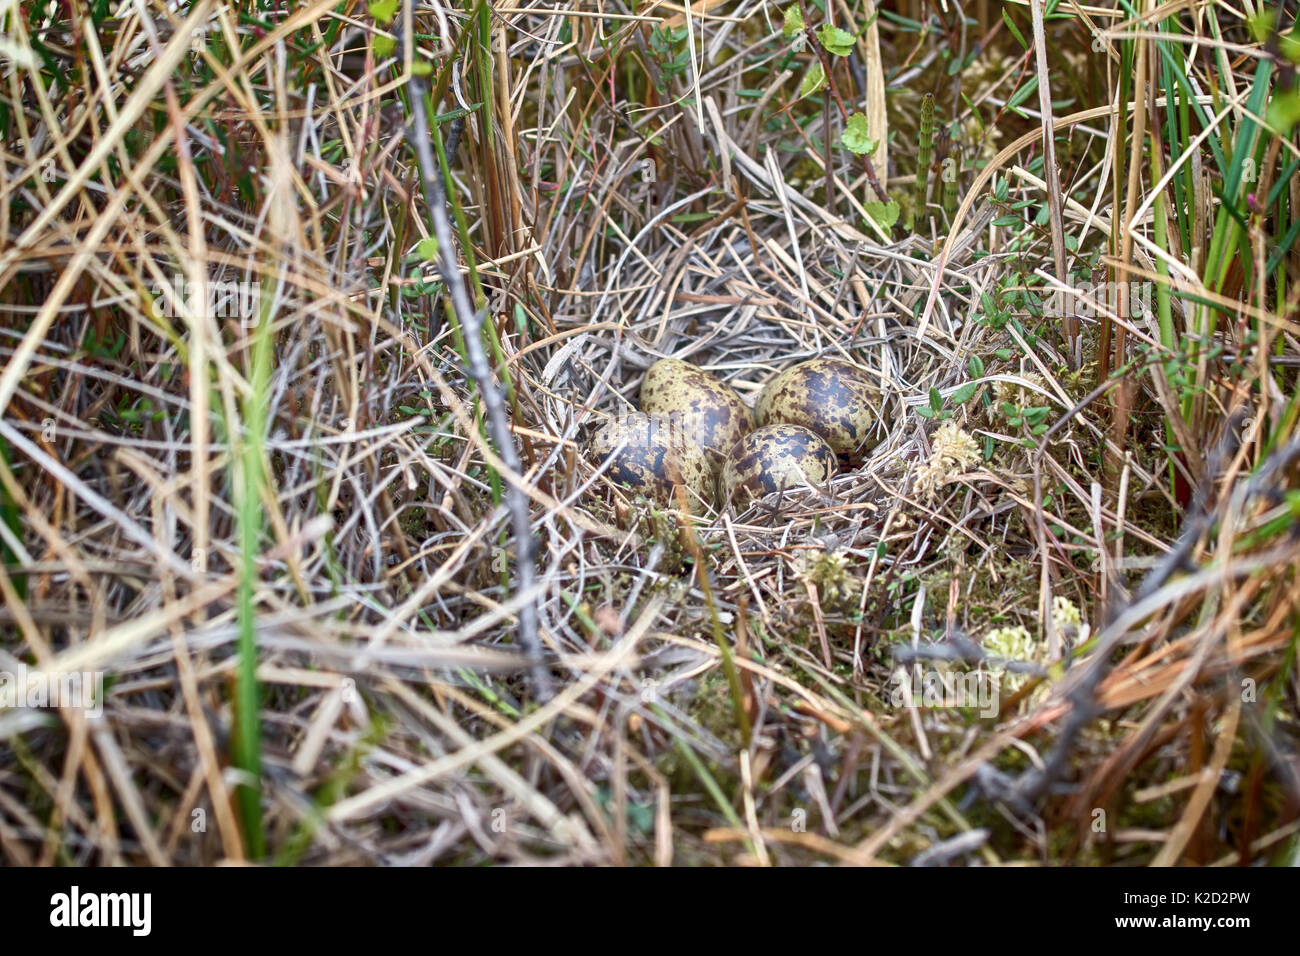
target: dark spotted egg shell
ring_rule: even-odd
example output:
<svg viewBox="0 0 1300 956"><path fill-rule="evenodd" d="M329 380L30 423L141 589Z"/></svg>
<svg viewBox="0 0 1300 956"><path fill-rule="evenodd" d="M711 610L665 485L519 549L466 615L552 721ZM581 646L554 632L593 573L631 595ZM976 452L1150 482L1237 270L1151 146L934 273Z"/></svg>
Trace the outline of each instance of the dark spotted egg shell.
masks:
<svg viewBox="0 0 1300 956"><path fill-rule="evenodd" d="M717 467L734 444L754 427L753 413L738 393L704 370L678 359L660 359L647 370L640 388L640 411L671 421L711 453L712 464Z"/></svg>
<svg viewBox="0 0 1300 956"><path fill-rule="evenodd" d="M774 378L761 392L756 404L759 425L785 423L801 425L820 435L837 454L853 457L860 455L875 445L878 439L874 432L881 410L881 393L870 376L854 366L836 359L815 359L797 365Z"/></svg>
<svg viewBox="0 0 1300 956"><path fill-rule="evenodd" d="M639 412L628 412L612 418L599 428L592 437L587 448L588 458L598 466L610 460L605 476L614 483L665 506L676 507L678 502L675 486L685 486L690 511L702 514L713 502L714 472L703 448L661 419Z"/></svg>
<svg viewBox="0 0 1300 956"><path fill-rule="evenodd" d="M802 488L807 484L821 486L835 473L838 463L834 452L821 437L804 427L790 424L776 424L761 427L744 437L732 450L723 467L720 488L723 502L733 502L740 505L751 499L784 489Z"/></svg>

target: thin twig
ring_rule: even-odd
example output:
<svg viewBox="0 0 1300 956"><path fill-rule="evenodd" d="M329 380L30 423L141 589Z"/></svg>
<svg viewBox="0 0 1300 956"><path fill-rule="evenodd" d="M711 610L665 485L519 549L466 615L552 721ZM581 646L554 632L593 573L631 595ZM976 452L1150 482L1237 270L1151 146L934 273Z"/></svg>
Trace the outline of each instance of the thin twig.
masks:
<svg viewBox="0 0 1300 956"><path fill-rule="evenodd" d="M535 551L527 498L518 483L523 480L521 460L512 435L504 398L498 387L481 339L485 313L475 310L455 253L456 247L447 211L440 170L435 157L424 107L427 84L422 77L412 76L410 80L410 123L405 130L417 157L438 248L437 264L463 332L469 374L474 380L484 401L488 426L497 451L509 472L503 476L516 547L515 564L518 591L523 594L533 593L535 580ZM518 642L530 664L532 689L540 701L550 700L554 693L550 674L544 663L541 643L538 634L538 611L535 597L519 607Z"/></svg>

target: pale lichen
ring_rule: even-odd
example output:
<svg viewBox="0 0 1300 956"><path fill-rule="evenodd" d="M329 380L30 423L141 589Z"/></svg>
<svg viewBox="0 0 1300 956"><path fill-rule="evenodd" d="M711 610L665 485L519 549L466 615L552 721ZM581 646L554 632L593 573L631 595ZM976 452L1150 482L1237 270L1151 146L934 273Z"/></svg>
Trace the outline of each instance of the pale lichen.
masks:
<svg viewBox="0 0 1300 956"><path fill-rule="evenodd" d="M795 571L800 579L815 586L822 603L831 605L841 602L855 594L859 583L857 578L851 573L849 557L846 552L839 550L812 549L795 558Z"/></svg>
<svg viewBox="0 0 1300 956"><path fill-rule="evenodd" d="M1024 685L1031 675L1006 669L1005 663L1014 661L1043 665L1049 664L1047 641L1033 635L1022 625L992 629L983 637L983 647L990 657L999 659L986 665L991 671L1001 673L1006 687L1014 692ZM1052 623L1068 648L1087 639L1089 629L1076 605L1065 597L1055 596L1052 603Z"/></svg>
<svg viewBox="0 0 1300 956"><path fill-rule="evenodd" d="M964 473L980 459L979 445L971 435L949 420L937 429L932 438L932 448L929 460L917 469L915 481L915 487L918 494L926 498L933 498L941 487L953 478Z"/></svg>
<svg viewBox="0 0 1300 956"><path fill-rule="evenodd" d="M999 408L1004 402L1019 408L1041 404L1046 400L1046 379L1038 372L1023 372L1018 375L1019 382L996 381L994 388L995 408Z"/></svg>
<svg viewBox="0 0 1300 956"><path fill-rule="evenodd" d="M988 664L990 671L1002 674L1006 686L1013 691L1018 690L1027 680L1030 675L1006 670L1002 662L1017 661L1035 663L1041 660L1045 645L1033 638L1025 627L1017 625L1012 627L995 628L986 634L983 641L984 648L989 655L1000 660Z"/></svg>
<svg viewBox="0 0 1300 956"><path fill-rule="evenodd" d="M1087 641L1090 633L1089 626L1083 620L1081 612L1075 604L1063 596L1055 596L1052 605L1052 617L1053 625L1067 650Z"/></svg>

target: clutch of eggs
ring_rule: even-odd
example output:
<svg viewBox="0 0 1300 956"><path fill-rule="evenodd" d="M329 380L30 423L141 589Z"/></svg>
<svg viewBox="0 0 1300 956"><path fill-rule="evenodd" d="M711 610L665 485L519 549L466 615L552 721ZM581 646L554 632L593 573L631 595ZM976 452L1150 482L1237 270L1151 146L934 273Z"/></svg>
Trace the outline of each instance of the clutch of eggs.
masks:
<svg viewBox="0 0 1300 956"><path fill-rule="evenodd" d="M839 359L813 359L780 373L761 392L753 412L737 392L706 371L678 359L660 359L645 372L640 391L640 411L611 418L594 434L587 451L596 464L610 463L606 476L613 482L669 507L679 504L678 488L684 488L691 512L699 515L714 506L716 491L723 507L786 488L823 485L838 469L837 455L851 461L861 458L878 440L876 429L883 405L880 389L867 373Z"/></svg>

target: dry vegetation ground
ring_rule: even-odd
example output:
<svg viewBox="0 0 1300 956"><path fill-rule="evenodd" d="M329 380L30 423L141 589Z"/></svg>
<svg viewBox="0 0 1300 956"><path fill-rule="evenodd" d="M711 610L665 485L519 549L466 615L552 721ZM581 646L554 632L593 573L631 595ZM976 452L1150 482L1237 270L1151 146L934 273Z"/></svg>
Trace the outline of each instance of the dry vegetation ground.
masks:
<svg viewBox="0 0 1300 956"><path fill-rule="evenodd" d="M1297 291L1300 279L1295 4L1105 0L1101 3L763 2L493 4L489 2L0 2L0 121L6 170L0 192L0 507L0 673L103 673L103 715L0 704L0 859L7 863L621 863L1244 864L1296 860L1300 828ZM830 484L695 522L605 488L580 450L593 422L634 400L642 371L663 355L701 364L751 398L774 372L817 355L846 355L877 375L890 396L872 457ZM1134 301L1056 308L1060 291L1109 282L1151 283ZM926 700L942 674L998 692L988 701Z"/></svg>

